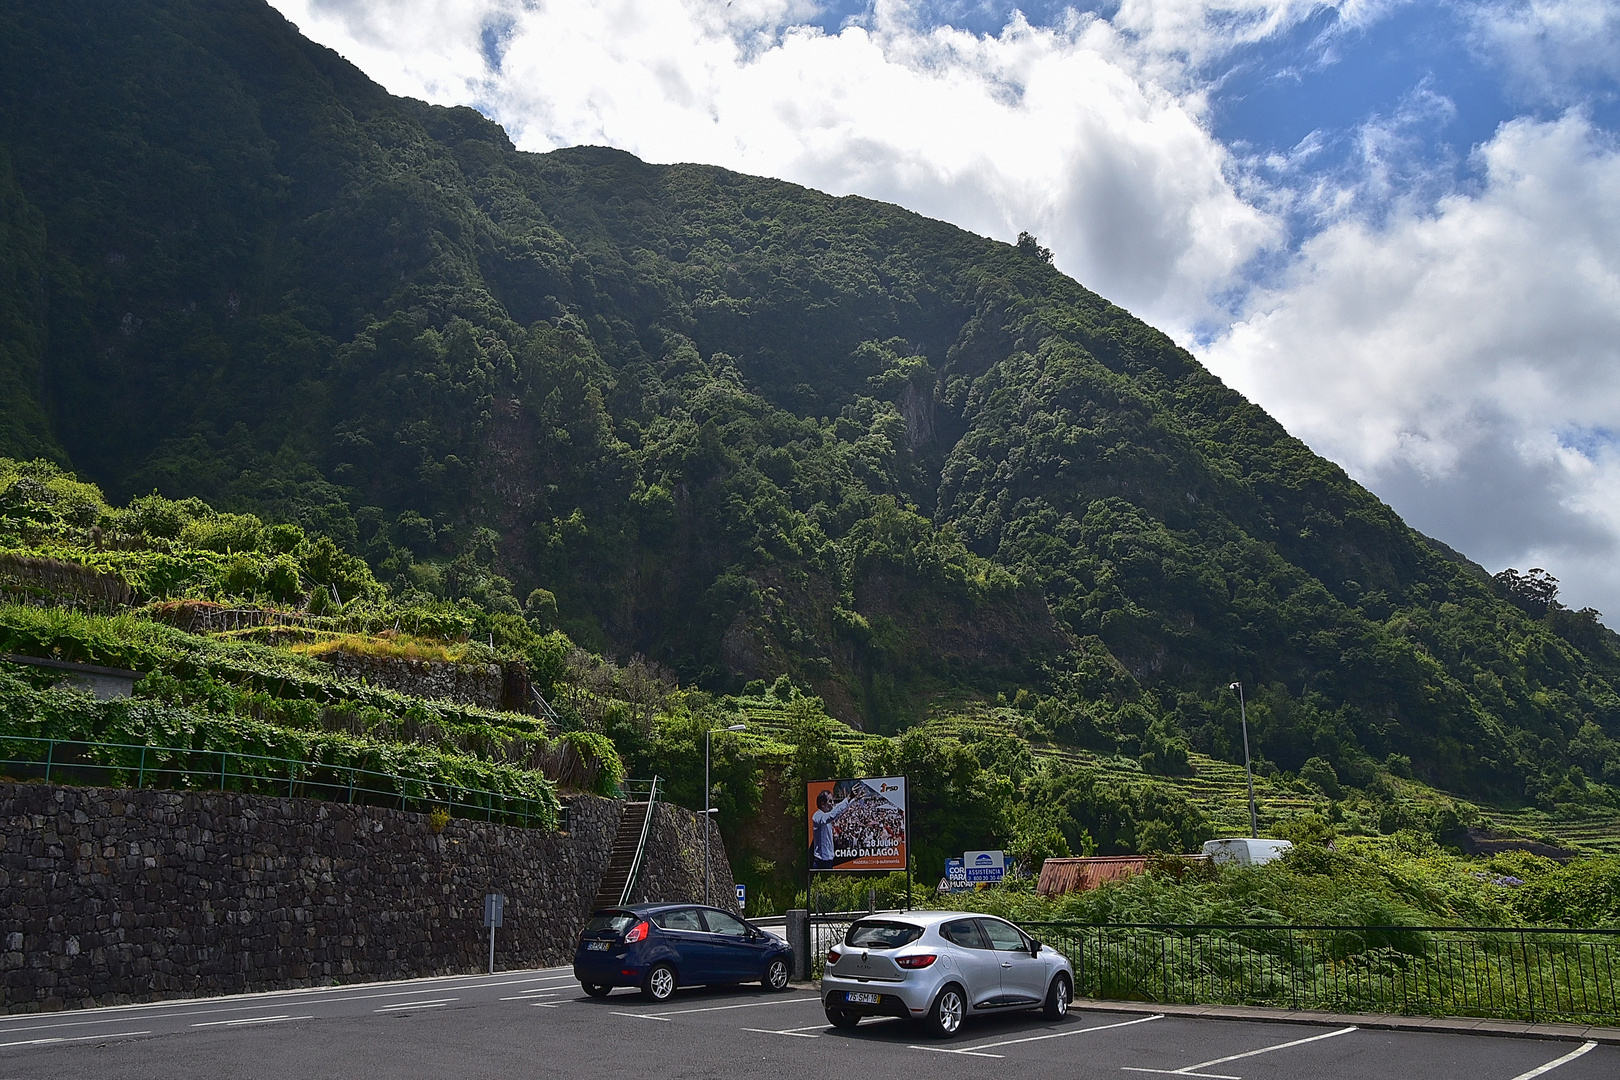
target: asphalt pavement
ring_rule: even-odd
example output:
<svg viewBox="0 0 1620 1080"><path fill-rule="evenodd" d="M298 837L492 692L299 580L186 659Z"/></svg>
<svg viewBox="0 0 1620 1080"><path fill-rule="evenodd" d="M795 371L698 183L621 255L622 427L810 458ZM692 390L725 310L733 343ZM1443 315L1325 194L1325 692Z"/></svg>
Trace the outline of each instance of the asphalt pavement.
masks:
<svg viewBox="0 0 1620 1080"><path fill-rule="evenodd" d="M0 1018L0 1078L323 1080L574 1077L827 1079L841 1075L979 1079L1005 1072L1026 1080L1151 1080L1155 1076L1227 1080L1535 1080L1613 1080L1620 1075L1620 1046L1420 1031L1372 1030L1349 1023L1316 1026L1081 1009L1056 1024L1031 1014L972 1019L955 1040L933 1040L902 1020L869 1020L851 1032L827 1026L813 986L775 994L756 987L682 989L671 1001L655 1005L624 989L604 999L587 999L565 968L359 985Z"/></svg>

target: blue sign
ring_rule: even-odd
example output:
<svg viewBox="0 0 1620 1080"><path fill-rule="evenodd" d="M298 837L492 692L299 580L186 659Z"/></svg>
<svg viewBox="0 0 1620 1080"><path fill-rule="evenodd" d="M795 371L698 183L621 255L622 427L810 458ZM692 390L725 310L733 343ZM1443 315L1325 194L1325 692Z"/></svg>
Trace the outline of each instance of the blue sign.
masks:
<svg viewBox="0 0 1620 1080"><path fill-rule="evenodd" d="M972 888L969 882L963 860L959 858L946 858L945 863L945 872L948 888L952 891L968 890Z"/></svg>
<svg viewBox="0 0 1620 1080"><path fill-rule="evenodd" d="M997 883L1003 880L1005 873L1005 856L1002 850L965 851L963 860L965 879L969 884L980 884Z"/></svg>
<svg viewBox="0 0 1620 1080"><path fill-rule="evenodd" d="M740 883L736 885L736 899L739 910L745 910L746 906L746 886Z"/></svg>

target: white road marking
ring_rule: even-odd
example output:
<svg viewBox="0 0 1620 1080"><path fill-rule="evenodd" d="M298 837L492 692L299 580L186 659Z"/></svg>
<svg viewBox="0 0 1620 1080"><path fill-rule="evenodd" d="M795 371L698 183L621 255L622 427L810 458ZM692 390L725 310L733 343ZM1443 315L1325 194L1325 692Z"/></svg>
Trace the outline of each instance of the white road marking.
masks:
<svg viewBox="0 0 1620 1080"><path fill-rule="evenodd" d="M75 1037L51 1037L0 1043L0 1048L22 1046L52 1045L80 1041L94 1041L120 1038L151 1034L150 1030L135 1031L103 1034Z"/></svg>
<svg viewBox="0 0 1620 1080"><path fill-rule="evenodd" d="M810 1033L808 1030L802 1029L797 1030L791 1029L780 1030L749 1028L739 1029L748 1032L773 1034L806 1038L820 1038L819 1034ZM826 1025L813 1025L817 1027Z"/></svg>
<svg viewBox="0 0 1620 1080"><path fill-rule="evenodd" d="M962 1048L952 1048L922 1045L915 1045L907 1047L912 1049L963 1055L996 1058L1004 1058L1006 1055L985 1053L983 1051L1004 1046L1066 1037L1096 1031L1118 1028L1163 1019L1162 1013L1122 1022L1089 1027L1075 1028L1071 1030L1000 1041Z"/></svg>
<svg viewBox="0 0 1620 1080"><path fill-rule="evenodd" d="M539 1002L536 1002L534 1007L557 1008L561 1006L558 1004L551 1004Z"/></svg>
<svg viewBox="0 0 1620 1080"><path fill-rule="evenodd" d="M502 997L497 1000L504 1002L517 1001L536 1001L537 997L528 995L537 995L549 997L556 996L555 992L550 992L530 991L523 995Z"/></svg>
<svg viewBox="0 0 1620 1080"><path fill-rule="evenodd" d="M298 998L301 1005L306 1004L386 996L401 996L431 992L430 988L440 984L453 984L454 988L461 989L514 985L544 981L572 981L573 977L569 968L535 969L524 977L496 982L468 983L461 980L490 978L487 973L437 977L430 979L383 980L339 986L323 986L232 995L232 1000L263 1002L267 999ZM187 998L178 1000L98 1007L85 1012L126 1015L131 1012L160 1011L195 1007L216 1002L219 998ZM34 1029L9 1027L10 1023L37 1018L37 1014L14 1014L8 1017L0 1017L0 1037L8 1031ZM356 991L377 989L385 986L409 986L413 988L390 994L357 995ZM309 996L323 994L340 994L313 1003L307 1000ZM83 1021L79 1023L98 1023L115 1021ZM207 1009L192 1014L223 1010ZM254 1008L260 1005L246 1005L239 1008Z"/></svg>
<svg viewBox="0 0 1620 1080"><path fill-rule="evenodd" d="M1199 1077L1211 1077L1217 1080L1241 1080L1241 1078L1215 1074L1207 1074L1196 1071L1207 1067L1335 1037L1357 1031L1357 1026L1350 1026L1334 1031L1237 1054L1230 1055L1171 1070L1125 1066L1121 1070L1169 1075L1183 1075Z"/></svg>
<svg viewBox="0 0 1620 1080"><path fill-rule="evenodd" d="M656 1014L640 1013L614 1012L613 1015L624 1017L651 1020L662 1022L674 1022Z"/></svg>
<svg viewBox="0 0 1620 1080"><path fill-rule="evenodd" d="M397 1011L418 1008L438 1008L459 1000L456 996L451 998L434 999L411 1002L399 1003L375 1009L374 1012Z"/></svg>
<svg viewBox="0 0 1620 1080"><path fill-rule="evenodd" d="M230 1020L199 1023L190 1025L194 1028L202 1028L214 1026L245 1026L249 1025L313 1019L315 1017L308 1015L303 1016L277 1015L276 1016L243 1018Z"/></svg>
<svg viewBox="0 0 1620 1080"><path fill-rule="evenodd" d="M1517 1076L1512 1080L1532 1080L1586 1054L1598 1045L1596 1041L1588 1041L1573 1051Z"/></svg>
<svg viewBox="0 0 1620 1080"><path fill-rule="evenodd" d="M751 1002L738 1004L685 1009L645 1015L661 1017L715 1011L721 1011L751 1007L794 1003L813 1002L820 1003L820 997L805 997L803 998Z"/></svg>

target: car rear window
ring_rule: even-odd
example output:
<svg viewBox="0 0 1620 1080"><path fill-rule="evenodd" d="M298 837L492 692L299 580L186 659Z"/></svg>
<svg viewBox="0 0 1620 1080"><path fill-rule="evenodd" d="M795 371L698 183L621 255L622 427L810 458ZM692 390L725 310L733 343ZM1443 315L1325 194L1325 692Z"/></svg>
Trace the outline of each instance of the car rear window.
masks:
<svg viewBox="0 0 1620 1080"><path fill-rule="evenodd" d="M585 929L584 934L595 934L607 930L617 935L628 929L635 920L635 916L628 912L615 911L597 913L591 917Z"/></svg>
<svg viewBox="0 0 1620 1080"><path fill-rule="evenodd" d="M887 921L862 921L851 925L846 935L846 944L853 947L882 950L898 948L917 940L923 932L921 927L907 923Z"/></svg>

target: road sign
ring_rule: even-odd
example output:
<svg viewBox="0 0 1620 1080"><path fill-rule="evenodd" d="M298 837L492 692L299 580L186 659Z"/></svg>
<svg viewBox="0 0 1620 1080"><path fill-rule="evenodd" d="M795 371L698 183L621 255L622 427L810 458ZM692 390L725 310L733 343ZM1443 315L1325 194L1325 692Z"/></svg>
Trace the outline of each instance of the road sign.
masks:
<svg viewBox="0 0 1620 1080"><path fill-rule="evenodd" d="M503 917L505 897L497 892L485 895L484 916L484 926L488 928L496 928L503 926Z"/></svg>
<svg viewBox="0 0 1620 1080"><path fill-rule="evenodd" d="M959 891L972 889L968 881L963 859L957 858L946 858L945 863L947 885L950 891Z"/></svg>
<svg viewBox="0 0 1620 1080"><path fill-rule="evenodd" d="M736 890L736 900L740 911L746 911L746 886L740 883L735 886Z"/></svg>
<svg viewBox="0 0 1620 1080"><path fill-rule="evenodd" d="M1005 875L1005 854L1002 850L964 851L963 863L966 881L972 884L1001 882Z"/></svg>

